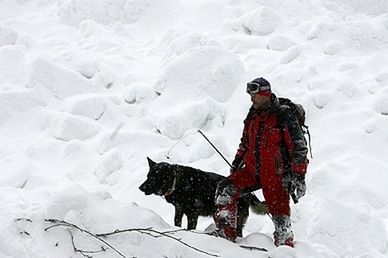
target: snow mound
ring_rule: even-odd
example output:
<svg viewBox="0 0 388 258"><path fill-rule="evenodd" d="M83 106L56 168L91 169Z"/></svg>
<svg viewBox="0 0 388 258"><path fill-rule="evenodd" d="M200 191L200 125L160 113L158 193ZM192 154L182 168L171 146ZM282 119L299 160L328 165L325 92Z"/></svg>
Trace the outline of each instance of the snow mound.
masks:
<svg viewBox="0 0 388 258"><path fill-rule="evenodd" d="M179 109L177 110L174 106L159 113L158 118L156 123L156 127L160 133L172 139L177 139L181 138L188 129L192 128L196 128L200 129L206 127L210 127L214 124L222 127L224 123L225 112L217 103L210 99L202 101L190 102L185 104L181 104ZM219 123L216 123L218 119Z"/></svg>
<svg viewBox="0 0 388 258"><path fill-rule="evenodd" d="M335 41L331 41L333 42L329 42L326 46L324 51L326 55L334 55L345 49L347 47L341 42Z"/></svg>
<svg viewBox="0 0 388 258"><path fill-rule="evenodd" d="M23 188L27 182L30 176L31 175L39 171L29 159L28 161L25 157L15 156L11 156L0 160L0 168L2 172L0 179L0 185L6 187ZM20 162L21 159L24 162Z"/></svg>
<svg viewBox="0 0 388 258"><path fill-rule="evenodd" d="M261 36L265 36L270 34L276 30L276 28L280 26L283 20L274 12L270 9L266 7L255 10L242 19L244 19L243 24L244 29L250 34Z"/></svg>
<svg viewBox="0 0 388 258"><path fill-rule="evenodd" d="M57 64L47 59L39 58L33 62L32 66L32 70L29 81L29 87L43 87L49 90L55 97L59 99L63 99L67 97L76 95L80 94L91 93L95 91L90 82L84 77L78 73L74 71Z"/></svg>
<svg viewBox="0 0 388 258"><path fill-rule="evenodd" d="M164 228L169 227L161 218L154 213L132 204L123 204L113 200L108 192L89 192L79 185L72 185L63 188L59 191L55 193L47 200L45 216L48 218L62 219L90 229L94 232L98 232L135 227L147 227Z"/></svg>
<svg viewBox="0 0 388 258"><path fill-rule="evenodd" d="M62 119L56 120L53 127L56 128L54 135L55 138L65 141L69 141L74 139L81 140L85 140L90 138L96 135L100 131L100 127L84 119L71 115L65 115Z"/></svg>
<svg viewBox="0 0 388 258"><path fill-rule="evenodd" d="M71 211L81 212L87 207L88 203L88 196L87 198L88 193L81 186L77 185L72 185L74 186L67 187L55 193L47 200L46 209L46 216L49 218L53 218L57 219L62 220L66 219L66 215Z"/></svg>
<svg viewBox="0 0 388 258"><path fill-rule="evenodd" d="M13 117L16 117L22 113L29 111L34 108L39 106L43 106L45 104L42 99L40 95L33 91L27 90L21 91L0 92L0 124Z"/></svg>
<svg viewBox="0 0 388 258"><path fill-rule="evenodd" d="M300 241L296 241L294 249L295 249L297 256L297 257L326 258L340 258L340 256L336 254L325 246L320 243L317 243L311 244L307 242Z"/></svg>
<svg viewBox="0 0 388 258"><path fill-rule="evenodd" d="M297 44L296 43L296 42L289 38L285 36L274 36L276 37L272 37L267 43L267 47L270 49L280 51L284 51Z"/></svg>
<svg viewBox="0 0 388 258"><path fill-rule="evenodd" d="M238 241L238 244L248 246L255 246L267 249L269 251L271 251L276 248L273 243L273 241L272 237L269 236L261 233L252 233L250 234Z"/></svg>
<svg viewBox="0 0 388 258"><path fill-rule="evenodd" d="M141 85L138 83L133 83L129 85L128 84L128 89L126 89L126 90L123 97L124 97L125 102L129 104L136 104L145 103L149 102L154 99L157 95L152 87L145 87Z"/></svg>
<svg viewBox="0 0 388 258"><path fill-rule="evenodd" d="M140 19L150 5L151 6L156 0L72 0L67 5L61 15L64 20L70 24L77 25L84 20L91 19L99 23L106 25L118 22L126 24L135 22Z"/></svg>
<svg viewBox="0 0 388 258"><path fill-rule="evenodd" d="M274 258L296 258L298 257L296 252L293 248L286 246L281 246L268 253L269 257Z"/></svg>
<svg viewBox="0 0 388 258"><path fill-rule="evenodd" d="M196 32L188 32L184 34L179 36L173 40L172 41L168 49L168 55L169 57L173 56L177 56L181 55L191 49L192 49L205 46L214 46L216 47L220 45L216 42L218 41L213 40L208 36L202 33Z"/></svg>
<svg viewBox="0 0 388 258"><path fill-rule="evenodd" d="M357 13L355 14L361 13L376 16L383 14L386 14L388 11L388 4L386 1L376 0L370 0L366 1L362 0L345 0L341 1L341 5L339 6L338 7L338 2L335 0L326 0L322 2L327 9L334 11L343 11L349 13Z"/></svg>
<svg viewBox="0 0 388 258"><path fill-rule="evenodd" d="M378 82L387 83L388 81L388 71L385 71L381 73L376 77L376 81Z"/></svg>
<svg viewBox="0 0 388 258"><path fill-rule="evenodd" d="M5 86L7 90L12 89L18 88L22 88L27 81L26 64L26 59L25 48L18 46L5 46L0 48L0 86Z"/></svg>
<svg viewBox="0 0 388 258"><path fill-rule="evenodd" d="M94 120L99 120L104 113L106 109L107 105L107 102L105 98L99 95L95 96L84 96L74 101L69 111L71 114L84 116L90 118Z"/></svg>
<svg viewBox="0 0 388 258"><path fill-rule="evenodd" d="M347 49L356 49L362 51L375 51L382 48L381 41L388 41L388 32L382 20L377 20L374 24L367 20L362 20L342 22L338 22L326 20L320 20L313 25L310 31L307 35L307 38L311 40L317 39L323 42L335 39L336 43L325 51L329 53L338 53L337 49L342 50L344 45Z"/></svg>
<svg viewBox="0 0 388 258"><path fill-rule="evenodd" d="M373 215L368 205L345 203L329 199L320 202L317 207L312 218L311 230L315 233L309 233L308 239L318 243L325 243L326 246L337 253L347 253L353 257L363 253L372 253L377 255L376 257L383 255L386 251L387 247L387 233L383 220Z"/></svg>
<svg viewBox="0 0 388 258"><path fill-rule="evenodd" d="M11 28L4 26L0 25L0 47L7 45L14 45L16 42L18 37L18 33L14 30Z"/></svg>
<svg viewBox="0 0 388 258"><path fill-rule="evenodd" d="M123 161L120 153L116 150L112 150L108 152L107 152L102 155L100 159L97 163L95 173L99 179L100 183L107 183L107 177L108 177L115 172L121 169L123 165Z"/></svg>
<svg viewBox="0 0 388 258"><path fill-rule="evenodd" d="M243 35L245 36L237 35L233 35L229 36L224 36L221 41L223 46L227 48L229 50L236 54L241 54L251 50L258 49L264 49L269 47L264 44L264 43L262 39L258 37L253 37L249 35Z"/></svg>
<svg viewBox="0 0 388 258"><path fill-rule="evenodd" d="M203 47L193 49L182 55L173 62L166 68L155 87L156 91L162 96L159 99L171 100L171 96L179 96L179 98L173 97L175 100L173 104L177 104L186 100L199 100L206 96L210 96L217 101L224 102L228 99L238 84L241 76L244 72L244 66L237 56L220 48L212 47Z"/></svg>
<svg viewBox="0 0 388 258"><path fill-rule="evenodd" d="M384 89L382 92L381 90L379 94L376 98L373 105L375 111L381 114L382 115L387 116L388 114L388 89Z"/></svg>
<svg viewBox="0 0 388 258"><path fill-rule="evenodd" d="M297 45L298 46L294 46L287 50L287 51L284 55L279 62L281 64L287 64L293 61L302 53L302 49L301 47Z"/></svg>
<svg viewBox="0 0 388 258"><path fill-rule="evenodd" d="M156 148L165 148L172 143L165 138L167 137L163 137L159 134L140 132L142 131L134 131L130 133L120 129L120 124L112 133L104 135L98 145L98 152L101 154L105 153L117 147L123 156L131 156L137 151L136 147L143 147L147 146L147 150L152 150Z"/></svg>
<svg viewBox="0 0 388 258"><path fill-rule="evenodd" d="M347 80L343 80L338 83L337 90L342 93L347 97L349 98L353 98L358 91L358 85L353 82L353 81L346 79Z"/></svg>

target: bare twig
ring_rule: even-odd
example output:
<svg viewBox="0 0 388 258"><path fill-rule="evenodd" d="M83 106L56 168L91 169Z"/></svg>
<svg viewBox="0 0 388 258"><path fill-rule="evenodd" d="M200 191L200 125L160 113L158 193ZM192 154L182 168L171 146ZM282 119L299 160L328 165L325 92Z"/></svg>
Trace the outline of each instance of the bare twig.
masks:
<svg viewBox="0 0 388 258"><path fill-rule="evenodd" d="M142 230L149 230L153 228L150 227L148 228L136 228L120 230L116 229L115 231L107 233L96 234L96 236L101 237L105 237L116 234L127 232L131 232L136 231L138 232Z"/></svg>
<svg viewBox="0 0 388 258"><path fill-rule="evenodd" d="M183 232L193 232L193 231L185 229L177 229L175 230L165 231L162 233L166 234L170 234L171 233L172 234L173 233L185 231Z"/></svg>
<svg viewBox="0 0 388 258"><path fill-rule="evenodd" d="M265 252L269 251L268 250L264 248L252 246L240 245L239 245L240 247L245 249L252 250L257 250Z"/></svg>
<svg viewBox="0 0 388 258"><path fill-rule="evenodd" d="M118 234L126 232L131 232L136 231L150 236L156 238L161 237L163 236L179 242L180 243L196 251L206 254L210 256L219 257L219 255L210 253L197 248L188 244L180 239L170 235L169 234L179 231L184 231L182 230L177 230L171 231L161 232L154 230L151 228L136 228L134 229L129 229L119 230L117 229L113 232L108 233L96 234L96 236L100 236L102 237L111 235L116 234Z"/></svg>
<svg viewBox="0 0 388 258"><path fill-rule="evenodd" d="M61 226L63 226L75 228L82 232L87 234L97 239L102 242L108 246L122 257L126 258L126 256L124 255L116 249L110 244L104 240L97 236L93 234L88 231L81 228L76 225L70 223L62 220L52 219L45 219L45 221L52 223L56 223L56 224L45 229L45 231L46 231L54 227Z"/></svg>
<svg viewBox="0 0 388 258"><path fill-rule="evenodd" d="M19 218L15 219L15 222L22 221L24 221L32 223L32 220L28 218Z"/></svg>
<svg viewBox="0 0 388 258"><path fill-rule="evenodd" d="M14 220L16 221L14 222L22 222L20 221L32 223L32 220L28 218L18 218ZM23 230L18 233L21 235L25 235L30 236L30 233L25 230Z"/></svg>
<svg viewBox="0 0 388 258"><path fill-rule="evenodd" d="M78 252L82 254L84 257L91 258L92 256L87 255L89 254L100 253L106 251L106 249L102 247L102 249L97 251L88 251L82 250L76 247L74 241L74 237L71 231L69 230L67 231L70 233L71 239L72 244L74 252Z"/></svg>

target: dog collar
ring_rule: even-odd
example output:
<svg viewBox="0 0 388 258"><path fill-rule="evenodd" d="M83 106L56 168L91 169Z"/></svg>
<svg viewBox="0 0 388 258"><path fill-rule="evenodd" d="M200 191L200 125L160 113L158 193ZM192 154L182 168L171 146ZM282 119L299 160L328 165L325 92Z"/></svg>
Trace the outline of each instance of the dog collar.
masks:
<svg viewBox="0 0 388 258"><path fill-rule="evenodd" d="M169 192L168 190L165 194L164 192L164 197L166 197L170 195L175 191L177 178L176 173L174 170L174 178L172 186Z"/></svg>

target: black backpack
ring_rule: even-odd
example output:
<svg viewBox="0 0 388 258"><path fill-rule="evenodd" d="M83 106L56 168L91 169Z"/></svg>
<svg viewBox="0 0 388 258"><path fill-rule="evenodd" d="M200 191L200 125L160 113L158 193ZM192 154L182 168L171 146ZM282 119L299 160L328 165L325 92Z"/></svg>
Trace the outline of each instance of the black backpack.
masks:
<svg viewBox="0 0 388 258"><path fill-rule="evenodd" d="M311 158L313 158L312 154L311 143L311 136L308 127L305 123L306 117L306 113L304 107L300 104L295 103L289 99L287 98L280 98L282 97L278 98L280 105L288 106L290 108L291 112L297 119L299 123L299 125L304 135L306 141L307 143L306 137L306 133L308 135L308 139L310 154ZM282 125L281 128L283 127Z"/></svg>

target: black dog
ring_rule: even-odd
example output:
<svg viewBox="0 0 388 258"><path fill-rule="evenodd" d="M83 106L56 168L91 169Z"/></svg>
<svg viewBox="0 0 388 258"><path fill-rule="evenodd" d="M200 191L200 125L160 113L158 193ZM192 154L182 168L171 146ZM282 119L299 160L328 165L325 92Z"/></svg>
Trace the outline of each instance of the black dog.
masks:
<svg viewBox="0 0 388 258"><path fill-rule="evenodd" d="M148 158L149 172L146 181L138 188L147 195L153 194L165 197L166 201L175 205L175 215L174 222L175 226L181 227L182 220L184 213L187 217L188 221L187 230L195 229L197 224L198 216L213 216L217 208L214 202L217 184L226 177L210 172L206 172L190 167L166 163L166 162L157 163ZM267 208L264 202L260 202L254 194L248 194L238 200L238 209L237 230L238 236L242 237L242 231L249 214L249 207L252 206L254 212L258 214L267 214Z"/></svg>

